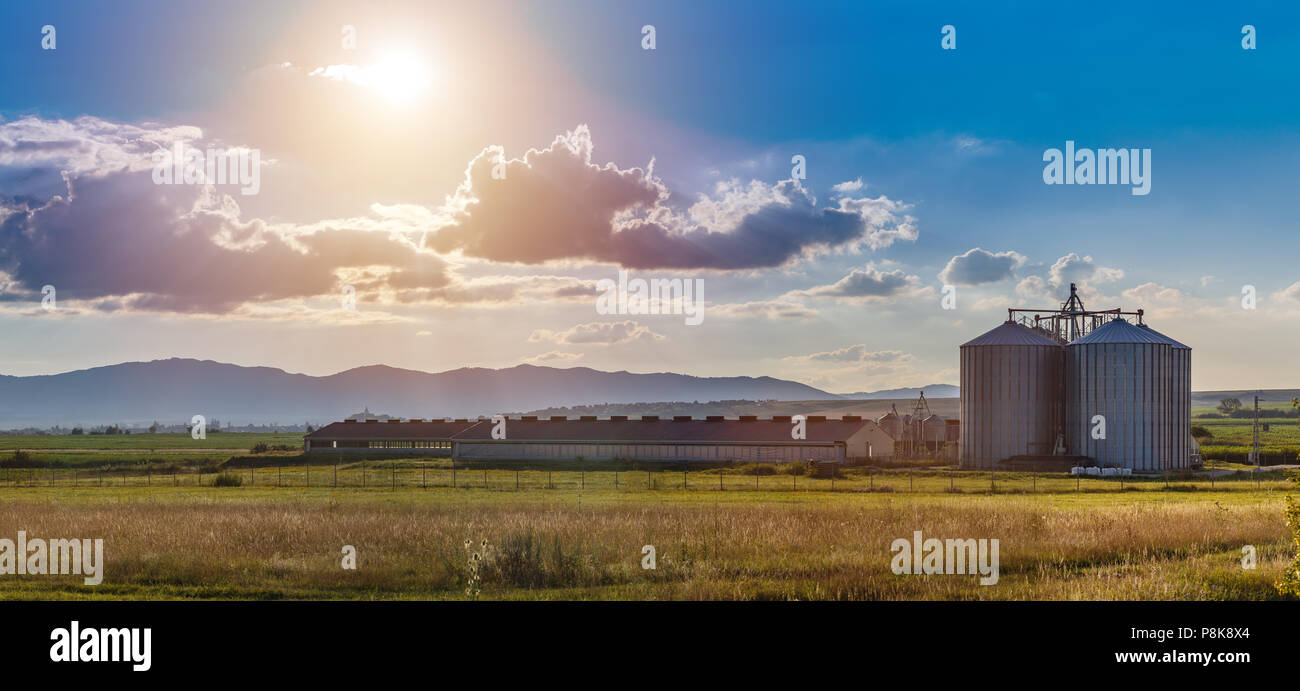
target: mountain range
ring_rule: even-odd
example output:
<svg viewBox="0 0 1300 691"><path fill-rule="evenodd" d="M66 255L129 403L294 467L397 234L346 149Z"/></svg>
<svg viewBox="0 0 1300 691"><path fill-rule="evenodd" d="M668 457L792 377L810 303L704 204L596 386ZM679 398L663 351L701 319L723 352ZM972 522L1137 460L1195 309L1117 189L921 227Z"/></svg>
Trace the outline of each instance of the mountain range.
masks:
<svg viewBox="0 0 1300 691"><path fill-rule="evenodd" d="M563 406L664 401L774 400L795 401L914 397L913 389L839 395L792 381L768 377L700 377L667 372L655 373L607 372L584 367L563 368L523 365L500 369L464 368L434 373L376 365L356 368L323 377L296 374L269 367L247 367L204 360L174 358L147 362L131 362L51 375L0 377L0 429L34 426L119 424L134 425L185 423L196 413L225 424L330 422L364 409L405 417L473 416ZM941 389L955 395L956 387L938 385L926 388L927 395L942 396Z"/></svg>

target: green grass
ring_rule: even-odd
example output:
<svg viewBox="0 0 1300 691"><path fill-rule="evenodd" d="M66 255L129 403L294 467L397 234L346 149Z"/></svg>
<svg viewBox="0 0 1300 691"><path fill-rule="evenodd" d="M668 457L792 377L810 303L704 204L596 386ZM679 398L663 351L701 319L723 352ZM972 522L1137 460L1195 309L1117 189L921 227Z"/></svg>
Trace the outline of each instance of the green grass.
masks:
<svg viewBox="0 0 1300 691"><path fill-rule="evenodd" d="M12 436L0 435L0 451L23 449L27 450L54 449L69 451L78 450L110 450L114 451L133 450L170 450L196 452L207 449L234 450L248 450L256 443L263 442L269 445L286 444L301 448L303 441L303 434L244 433L208 432L205 439L194 439L188 434L179 433L155 434L103 435L36 435Z"/></svg>

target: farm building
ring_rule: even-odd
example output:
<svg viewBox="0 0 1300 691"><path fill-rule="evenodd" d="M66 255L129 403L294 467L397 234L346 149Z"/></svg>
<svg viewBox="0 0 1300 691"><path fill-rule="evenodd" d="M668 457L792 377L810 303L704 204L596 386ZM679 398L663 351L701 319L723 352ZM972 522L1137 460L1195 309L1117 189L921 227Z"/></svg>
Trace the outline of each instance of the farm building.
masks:
<svg viewBox="0 0 1300 691"><path fill-rule="evenodd" d="M717 415L698 420L685 415L667 419L646 415L638 419L615 415L603 420L590 415L579 418L522 416L505 420L505 439L493 439L494 423L489 419L442 421L348 421L332 423L306 436L306 451L374 452L448 456L460 460L553 460L581 458L588 460L696 461L789 462L815 461L850 462L893 456L895 441L876 422L852 415L836 419L807 415L805 439L792 439L793 420L791 416L725 418Z"/></svg>
<svg viewBox="0 0 1300 691"><path fill-rule="evenodd" d="M1200 461L1190 431L1191 349L1145 325L1143 311L1086 310L1072 283L1070 297L1056 310L1009 309L1008 321L961 346L961 466L971 468L1053 465L1091 465L1151 472L1187 469Z"/></svg>

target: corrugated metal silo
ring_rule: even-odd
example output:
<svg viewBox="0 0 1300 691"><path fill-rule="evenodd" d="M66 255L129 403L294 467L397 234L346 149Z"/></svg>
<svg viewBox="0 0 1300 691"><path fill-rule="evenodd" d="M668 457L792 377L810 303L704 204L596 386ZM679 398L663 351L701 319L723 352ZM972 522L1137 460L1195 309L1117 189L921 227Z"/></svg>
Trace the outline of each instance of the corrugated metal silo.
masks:
<svg viewBox="0 0 1300 691"><path fill-rule="evenodd" d="M962 467L991 468L1004 459L1019 455L1050 455L1062 424L1064 349L1059 343L1028 327L1008 321L961 346L960 377L961 431L960 458Z"/></svg>
<svg viewBox="0 0 1300 691"><path fill-rule="evenodd" d="M1194 441L1191 436L1190 428L1191 388L1191 348L1146 325L1140 326L1168 342L1171 348L1171 394L1170 399L1171 465L1173 469L1190 469Z"/></svg>
<svg viewBox="0 0 1300 691"><path fill-rule="evenodd" d="M902 438L903 423L895 413L891 412L878 417L876 421L879 426L890 436L897 441Z"/></svg>
<svg viewBox="0 0 1300 691"><path fill-rule="evenodd" d="M1067 381L1066 432L1070 453L1089 457L1101 466L1123 467L1139 471L1157 471L1171 468L1173 456L1172 374L1173 364L1170 339L1116 318L1069 344L1066 357ZM1093 418L1098 415L1105 416L1105 439L1092 438Z"/></svg>

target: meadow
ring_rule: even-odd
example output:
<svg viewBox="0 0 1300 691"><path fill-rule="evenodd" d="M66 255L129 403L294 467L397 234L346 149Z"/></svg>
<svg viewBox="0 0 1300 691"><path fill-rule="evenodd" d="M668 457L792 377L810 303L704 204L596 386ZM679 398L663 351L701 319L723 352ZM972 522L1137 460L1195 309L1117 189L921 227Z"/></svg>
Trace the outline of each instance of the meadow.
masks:
<svg viewBox="0 0 1300 691"><path fill-rule="evenodd" d="M444 458L352 458L291 452L247 453L256 442L296 446L299 436L242 435L191 440L185 435L128 435L106 450L60 444L68 437L8 439L8 448L30 450L28 464L0 467L0 536L105 538L106 566L103 585L86 587L76 576L0 576L0 599L622 599L707 600L846 599L1277 599L1274 585L1295 554L1283 517L1283 497L1296 491L1285 471L1255 472L1232 464L1233 474L1106 478L1047 473L846 468L834 477L813 477L804 466L739 464L699 467L621 463L467 464ZM939 538L997 538L1000 542L1000 582L982 587L974 575L898 576L890 571L890 542L918 531ZM342 569L343 545L356 547L358 569ZM1244 545L1256 548L1258 568L1241 568ZM641 568L645 545L656 548L656 569ZM1229 440L1241 421L1218 425ZM138 438L155 437L150 449L130 445Z"/></svg>
<svg viewBox="0 0 1300 691"><path fill-rule="evenodd" d="M724 491L696 486L685 490L642 472L642 484L546 485L540 475L517 491L510 485L320 487L113 486L11 486L0 489L0 536L104 537L106 557L104 584L91 588L72 576L0 576L0 598L231 599L956 599L1275 599L1274 584L1293 554L1282 515L1285 481L1171 485L1153 482L1139 489L1087 484L1077 491L1059 477L1055 488L950 491L941 475L928 475L909 492L895 473L888 488L814 489L801 477L798 491L773 484L755 492L742 477L724 477ZM896 576L889 569L891 541L917 531L933 537L1000 539L1001 582L980 587L975 576ZM1244 544L1257 548L1258 569L1243 571L1240 561ZM343 545L357 548L357 570L341 568ZM657 569L641 568L645 544L656 548ZM792 479L759 475L759 483ZM465 590L476 573L479 592ZM486 556L474 569L474 552Z"/></svg>

